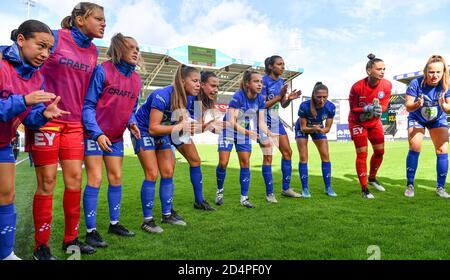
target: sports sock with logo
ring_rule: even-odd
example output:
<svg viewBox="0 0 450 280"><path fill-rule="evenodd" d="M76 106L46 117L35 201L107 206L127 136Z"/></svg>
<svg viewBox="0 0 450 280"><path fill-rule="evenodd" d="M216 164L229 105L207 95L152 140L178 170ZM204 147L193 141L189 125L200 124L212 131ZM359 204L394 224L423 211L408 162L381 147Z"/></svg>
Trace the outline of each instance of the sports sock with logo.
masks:
<svg viewBox="0 0 450 280"><path fill-rule="evenodd" d="M148 219L152 218L152 211L154 204L155 192L156 186L156 182L154 181L150 181L144 180L142 184L141 190L140 195L141 193L141 201L144 219Z"/></svg>
<svg viewBox="0 0 450 280"><path fill-rule="evenodd" d="M83 195L83 206L85 218L86 228L88 232L93 231L96 227L96 213L97 209L98 201L99 188L91 187L93 186L86 185Z"/></svg>
<svg viewBox="0 0 450 280"><path fill-rule="evenodd" d="M120 211L122 195L122 186L120 185L116 186L110 185L108 185L108 202L110 218L110 223L114 225L118 223L120 218Z"/></svg>
<svg viewBox="0 0 450 280"><path fill-rule="evenodd" d="M272 166L270 165L262 165L262 173L264 180L266 188L266 195L271 194L273 193L274 189L273 185L272 170Z"/></svg>
<svg viewBox="0 0 450 280"><path fill-rule="evenodd" d="M202 192L202 176L201 167L199 166L197 167L190 167L190 176L192 185L194 190L195 202L198 203L202 203L204 200Z"/></svg>
<svg viewBox="0 0 450 280"><path fill-rule="evenodd" d="M285 190L286 190L290 188L290 184L292 173L292 161L290 160L286 160L282 159L281 163L282 177L283 175L282 189Z"/></svg>
<svg viewBox="0 0 450 280"><path fill-rule="evenodd" d="M0 260L1 260L9 256L13 252L14 246L16 227L16 216L15 207L13 203L8 205L0 205Z"/></svg>

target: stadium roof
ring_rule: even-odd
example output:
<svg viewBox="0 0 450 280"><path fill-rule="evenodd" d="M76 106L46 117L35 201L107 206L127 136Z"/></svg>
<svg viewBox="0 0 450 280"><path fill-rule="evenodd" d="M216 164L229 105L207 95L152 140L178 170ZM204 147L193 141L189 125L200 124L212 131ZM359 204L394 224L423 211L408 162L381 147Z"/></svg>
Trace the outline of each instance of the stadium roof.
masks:
<svg viewBox="0 0 450 280"><path fill-rule="evenodd" d="M264 63L232 58L218 50L191 46L184 46L173 49L167 49L144 46L140 46L140 50L144 61L144 69L137 69L143 83L143 96L147 95L157 88L163 87L172 83L176 70L180 64L184 64L196 67L202 70L209 70L215 72L220 80L220 85L221 93L230 92L235 92L239 87L239 83L245 70L250 69L255 69L264 74ZM301 68L289 68L286 67L283 77L288 83L305 71ZM99 61L102 62L107 59L106 53L109 45L104 41L100 40L95 42L99 50Z"/></svg>
<svg viewBox="0 0 450 280"><path fill-rule="evenodd" d="M392 78L395 80L404 84L409 85L410 82L415 79L423 76L423 71L421 70L422 71L418 71L404 74L396 75ZM450 65L449 66L450 68Z"/></svg>

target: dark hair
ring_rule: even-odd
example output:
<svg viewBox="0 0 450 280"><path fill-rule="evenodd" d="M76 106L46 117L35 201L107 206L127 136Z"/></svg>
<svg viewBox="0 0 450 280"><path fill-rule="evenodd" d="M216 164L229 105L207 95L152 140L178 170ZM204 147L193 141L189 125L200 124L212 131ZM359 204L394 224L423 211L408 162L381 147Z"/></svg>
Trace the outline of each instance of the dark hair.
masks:
<svg viewBox="0 0 450 280"><path fill-rule="evenodd" d="M28 20L24 22L17 28L19 29L14 29L11 33L11 40L13 41L17 41L17 38L19 34L23 35L25 39L28 39L34 37L34 33L44 33L53 34L50 28L44 23L40 21L34 20Z"/></svg>
<svg viewBox="0 0 450 280"><path fill-rule="evenodd" d="M375 63L379 62L383 62L383 60L379 58L375 58L377 57L373 54L371 53L366 57L370 60L367 62L366 69L368 69L372 68Z"/></svg>
<svg viewBox="0 0 450 280"><path fill-rule="evenodd" d="M243 75L242 79L240 83L240 88L245 92L247 91L246 84L247 83L251 81L251 78L253 74L257 74L260 75L260 73L258 71L254 70L246 70Z"/></svg>
<svg viewBox="0 0 450 280"><path fill-rule="evenodd" d="M72 11L70 16L66 16L61 22L61 27L65 29L71 29L75 24L76 20L75 20L77 16L80 16L86 18L90 16L95 9L98 9L103 10L103 7L97 4L89 2L81 2L76 5Z"/></svg>
<svg viewBox="0 0 450 280"><path fill-rule="evenodd" d="M210 99L209 98L209 97L204 94L202 89L200 89L200 97L202 104L202 110L212 109L214 105L215 101ZM210 71L202 71L201 74L201 83L207 83L209 79L209 78L214 77L212 78L217 78L217 76L214 72Z"/></svg>
<svg viewBox="0 0 450 280"><path fill-rule="evenodd" d="M266 58L264 63L265 65L265 70L264 70L267 75L270 75L272 73L272 69L270 67L271 65L272 67L277 59L282 59L282 57L278 55L274 55L270 57L268 57Z"/></svg>
<svg viewBox="0 0 450 280"><path fill-rule="evenodd" d="M214 72L210 71L202 71L201 74L201 81L202 83L206 83L210 77L214 77L217 78L216 74Z"/></svg>
<svg viewBox="0 0 450 280"><path fill-rule="evenodd" d="M314 96L318 91L322 90L326 90L328 94L328 87L321 82L317 82L314 87L312 92L310 105L310 109L311 113L315 119L317 116L316 105L315 103Z"/></svg>

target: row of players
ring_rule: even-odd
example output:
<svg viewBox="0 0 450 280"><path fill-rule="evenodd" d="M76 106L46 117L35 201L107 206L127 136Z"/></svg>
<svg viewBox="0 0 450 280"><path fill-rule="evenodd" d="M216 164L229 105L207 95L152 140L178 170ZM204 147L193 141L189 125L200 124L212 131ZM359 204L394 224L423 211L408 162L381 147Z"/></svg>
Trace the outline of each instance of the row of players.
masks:
<svg viewBox="0 0 450 280"><path fill-rule="evenodd" d="M194 208L202 210L214 210L203 197L201 161L194 143L188 138L178 137L180 132L197 133L209 130L219 134L216 205L223 204L223 190L227 164L234 144L237 151L240 165L241 205L247 208L254 208L249 200L251 140L258 140L264 155L262 172L266 186L266 200L276 204L271 167L273 145L277 146L282 156L282 194L288 197L310 197L308 186L308 160L307 142L310 135L320 154L326 195L337 196L331 186L331 166L326 135L330 131L336 107L328 100L328 88L322 83L316 83L310 100L302 103L299 109L299 120L296 125L296 141L300 156L299 169L303 190L301 195L290 188L292 152L286 132L276 112L279 105L286 107L302 94L300 90L289 91L282 78L285 63L280 55L266 58L266 76L250 70L244 73L240 88L234 95L224 118L219 120L212 109L219 89L219 79L211 72L200 73L196 68L182 65L178 68L173 84L152 93L144 104L137 110L141 81L135 69L140 60L138 43L132 38L117 34L112 38L108 54L111 59L96 66L98 52L91 39L102 38L106 25L102 6L82 1L75 7L71 15L63 20L62 29L53 31L44 23L34 20L25 21L12 34L13 45L2 49L0 121L0 172L2 179L0 187L0 259L17 259L13 251L16 220L14 201L15 166L10 144L20 123L27 127L27 150L34 160L38 186L33 201L33 214L35 229L35 247L32 258L42 260L54 259L48 245L51 227L53 195L56 182L57 162L61 163L65 188L63 202L65 218L64 250L73 245L79 246L81 253L90 254L107 245L96 229L96 218L98 195L102 178L102 163L106 165L108 181L108 201L110 217L109 232L123 236L134 236L132 232L119 223L122 189L123 133L127 127L131 130L135 150L145 174L141 189L141 199L144 219L141 228L152 233L160 233L164 230L155 223L152 212L158 172L161 178L159 191L162 210L162 223L186 225L185 221L173 209L173 178L175 162L170 146L174 145L188 161L195 199ZM410 111L408 126L410 149L407 160L407 188L405 196L414 196L414 178L425 127L429 129L437 154L437 194L442 197L450 197L444 190L448 166L447 148L448 130L445 112L450 112L447 65L441 56L431 56L424 69L424 78L413 81L407 91L406 108ZM385 188L375 179L384 155L384 135L380 117L387 108L391 92L391 83L384 79L385 63L380 59L370 54L366 68L367 77L355 83L350 92L349 128L356 148L356 169L364 198L374 198L367 188L369 184L382 192ZM87 231L85 244L78 239L80 212L82 165L84 159L88 180L82 197ZM368 139L375 150L370 161L370 171L367 177L367 161ZM252 118L257 125L250 127Z"/></svg>

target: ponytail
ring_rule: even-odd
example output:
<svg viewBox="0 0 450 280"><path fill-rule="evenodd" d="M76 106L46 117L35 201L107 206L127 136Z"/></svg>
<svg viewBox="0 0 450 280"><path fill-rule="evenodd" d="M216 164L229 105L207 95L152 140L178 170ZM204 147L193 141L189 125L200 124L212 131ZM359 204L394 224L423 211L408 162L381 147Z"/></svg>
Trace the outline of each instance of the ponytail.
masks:
<svg viewBox="0 0 450 280"><path fill-rule="evenodd" d="M80 16L84 18L86 18L90 16L95 9L99 9L103 11L103 7L97 4L89 2L81 2L76 5L72 11L70 16L66 16L61 22L61 27L64 29L70 29L75 26L76 26L76 17Z"/></svg>
<svg viewBox="0 0 450 280"><path fill-rule="evenodd" d="M36 20L28 20L24 22L17 28L19 29L14 29L11 33L10 37L12 41L16 42L19 35L19 33L23 35L25 39L28 39L34 37L34 33L47 33L52 35L53 37L53 34L50 28L44 23L40 21Z"/></svg>
<svg viewBox="0 0 450 280"><path fill-rule="evenodd" d="M171 112L180 109L186 109L187 101L187 94L183 85L183 81L193 72L198 73L198 71L196 68L182 64L178 68L175 77L173 85L173 92L171 96Z"/></svg>

